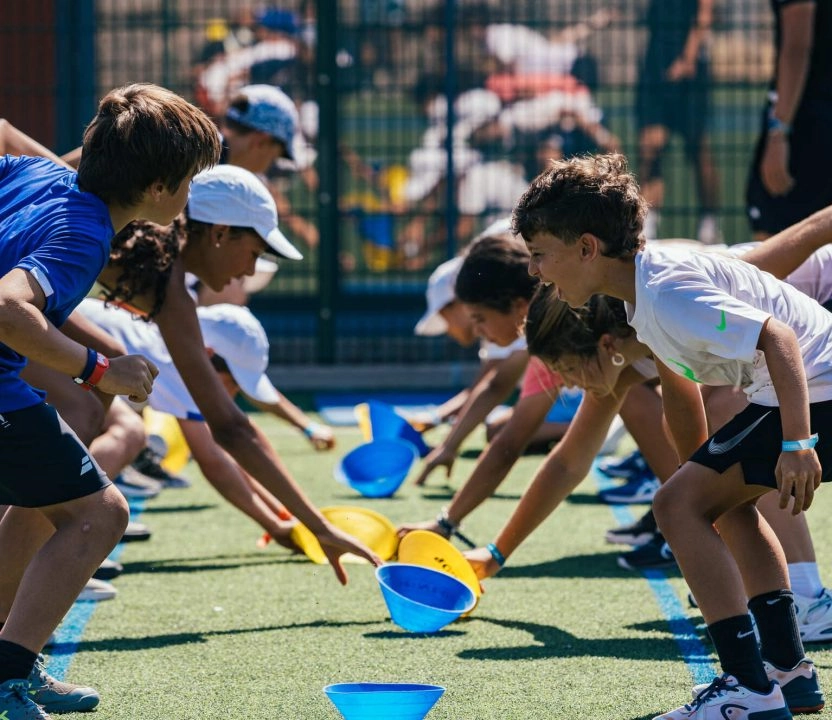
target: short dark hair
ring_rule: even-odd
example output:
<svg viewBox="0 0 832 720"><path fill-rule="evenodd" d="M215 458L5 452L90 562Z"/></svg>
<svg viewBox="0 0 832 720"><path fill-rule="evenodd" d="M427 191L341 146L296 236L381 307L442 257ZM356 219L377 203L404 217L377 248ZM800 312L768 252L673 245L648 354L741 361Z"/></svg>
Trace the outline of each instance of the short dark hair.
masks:
<svg viewBox="0 0 832 720"><path fill-rule="evenodd" d="M455 283L455 293L458 299L465 303L481 305L505 313L510 310L512 302L518 298L530 300L539 281L528 274L529 254L524 244L509 233L480 237L469 246Z"/></svg>
<svg viewBox="0 0 832 720"><path fill-rule="evenodd" d="M592 233L604 243L603 256L617 258L631 257L643 246L642 230L647 205L632 174L628 170L626 159L620 154L578 156L565 160L552 161L549 168L536 177L517 203L512 214L512 230L528 241L536 234L543 232L556 236L568 245L574 243L585 233Z"/></svg>
<svg viewBox="0 0 832 720"><path fill-rule="evenodd" d="M85 131L81 158L78 169L78 180L80 188L96 195L106 203L127 206L138 204L143 193L155 182L161 181L170 192L175 192L187 178L216 164L221 152L218 129L205 113L171 91L152 84L139 83L124 86L111 91L100 102L97 113Z"/></svg>

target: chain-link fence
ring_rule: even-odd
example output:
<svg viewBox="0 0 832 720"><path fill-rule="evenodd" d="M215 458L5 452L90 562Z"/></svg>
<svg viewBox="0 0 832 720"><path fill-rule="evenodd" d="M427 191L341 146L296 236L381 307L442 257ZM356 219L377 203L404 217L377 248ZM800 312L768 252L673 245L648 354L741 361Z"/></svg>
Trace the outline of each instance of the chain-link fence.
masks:
<svg viewBox="0 0 832 720"><path fill-rule="evenodd" d="M271 6L228 0L8 0L0 40L0 112L45 144L65 152L78 141L98 97L114 86L135 80L160 83L199 103L219 121L237 89L252 82L281 85L296 102L301 118L294 173L277 168L268 179L279 201L281 227L306 256L302 262L283 262L275 279L251 303L271 335L274 362L409 363L472 358L445 338L413 337L413 326L424 308L424 289L429 272L494 220L509 214L514 201L549 158L616 149L626 153L653 207L650 232L663 236L739 242L750 238L745 212L744 187L775 54L767 0L717 0L709 17L698 0L515 0L511 2L452 0L287 0Z"/></svg>

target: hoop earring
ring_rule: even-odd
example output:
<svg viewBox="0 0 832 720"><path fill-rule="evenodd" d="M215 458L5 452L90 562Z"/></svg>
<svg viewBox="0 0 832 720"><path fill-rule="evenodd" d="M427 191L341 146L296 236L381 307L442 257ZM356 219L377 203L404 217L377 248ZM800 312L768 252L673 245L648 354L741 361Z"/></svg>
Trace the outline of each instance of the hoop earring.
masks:
<svg viewBox="0 0 832 720"><path fill-rule="evenodd" d="M617 352L612 355L611 360L612 364L617 367L620 367L624 365L626 361L625 357L621 353Z"/></svg>

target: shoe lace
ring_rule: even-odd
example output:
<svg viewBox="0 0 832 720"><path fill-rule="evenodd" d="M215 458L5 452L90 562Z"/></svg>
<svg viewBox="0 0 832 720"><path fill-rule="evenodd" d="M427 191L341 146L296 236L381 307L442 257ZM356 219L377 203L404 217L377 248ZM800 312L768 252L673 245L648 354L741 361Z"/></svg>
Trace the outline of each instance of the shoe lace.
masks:
<svg viewBox="0 0 832 720"><path fill-rule="evenodd" d="M45 666L45 659L42 654L38 654L34 664L32 672L29 677L29 681L31 686L35 687L47 685L50 679Z"/></svg>
<svg viewBox="0 0 832 720"><path fill-rule="evenodd" d="M697 709L711 700L722 696L735 689L737 686L736 680L732 677L723 675L716 678L706 687L696 695L691 704L684 706L690 711Z"/></svg>

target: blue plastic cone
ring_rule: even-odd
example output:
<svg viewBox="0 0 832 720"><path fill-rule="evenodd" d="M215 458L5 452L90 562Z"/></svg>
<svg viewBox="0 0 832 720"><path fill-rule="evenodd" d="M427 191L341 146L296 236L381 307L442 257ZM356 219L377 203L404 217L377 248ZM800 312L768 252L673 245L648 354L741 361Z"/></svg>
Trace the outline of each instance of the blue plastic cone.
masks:
<svg viewBox="0 0 832 720"><path fill-rule="evenodd" d="M436 632L473 608L477 599L470 587L450 574L424 566L401 563L390 563L376 568L376 577L393 622L408 631L420 633Z"/></svg>
<svg viewBox="0 0 832 720"><path fill-rule="evenodd" d="M367 403L369 410L370 423L373 440L381 439L398 438L412 443L416 448L421 458L431 451L419 432L401 415L390 405L379 401L372 400Z"/></svg>
<svg viewBox="0 0 832 720"><path fill-rule="evenodd" d="M325 693L346 720L422 720L429 712L445 691L443 686L420 684L360 682L358 683L342 683L330 685L324 688Z"/></svg>

